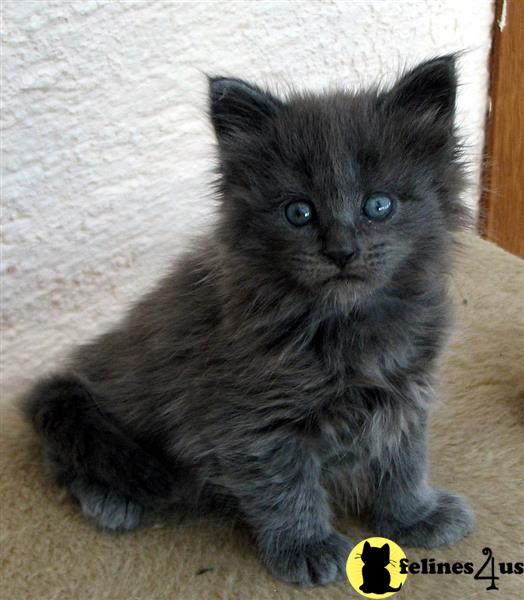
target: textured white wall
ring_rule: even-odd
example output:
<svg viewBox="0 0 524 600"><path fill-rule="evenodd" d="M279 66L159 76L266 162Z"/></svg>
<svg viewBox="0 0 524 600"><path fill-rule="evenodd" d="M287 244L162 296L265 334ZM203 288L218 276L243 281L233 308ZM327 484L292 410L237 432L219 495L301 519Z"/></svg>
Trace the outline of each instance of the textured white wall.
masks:
<svg viewBox="0 0 524 600"><path fill-rule="evenodd" d="M53 367L72 344L101 331L121 314L127 304L155 280L192 234L198 233L213 217L213 202L208 190L213 153L211 132L205 117L205 84L202 72L233 74L268 83L290 82L298 87L319 88L335 84L350 86L389 78L401 67L446 51L470 50L462 60L461 121L471 147L476 177L482 143L492 11L492 0L399 0L276 2L106 2L94 1L6 0L3 7L2 78L3 113L2 198L3 205L2 322L2 381L4 398L20 391L28 379Z"/></svg>

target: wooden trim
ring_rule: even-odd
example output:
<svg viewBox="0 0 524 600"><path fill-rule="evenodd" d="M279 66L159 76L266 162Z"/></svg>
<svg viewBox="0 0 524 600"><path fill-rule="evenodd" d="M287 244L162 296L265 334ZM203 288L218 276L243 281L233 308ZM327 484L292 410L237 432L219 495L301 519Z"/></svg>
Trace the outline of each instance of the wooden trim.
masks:
<svg viewBox="0 0 524 600"><path fill-rule="evenodd" d="M490 67L490 108L487 119L485 154L486 158L483 176L483 192L480 208L480 229L483 237L524 258L524 35L524 0L496 0Z"/></svg>

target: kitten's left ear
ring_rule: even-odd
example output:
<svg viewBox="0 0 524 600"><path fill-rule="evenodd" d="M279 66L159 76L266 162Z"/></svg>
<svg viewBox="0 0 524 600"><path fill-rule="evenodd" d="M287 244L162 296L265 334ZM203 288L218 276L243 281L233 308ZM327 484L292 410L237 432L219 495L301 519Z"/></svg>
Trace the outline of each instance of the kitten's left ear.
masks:
<svg viewBox="0 0 524 600"><path fill-rule="evenodd" d="M419 114L431 114L435 120L452 121L454 115L457 85L456 64L456 57L453 53L424 62L405 74L386 96L386 104L392 108L398 107L410 110Z"/></svg>
<svg viewBox="0 0 524 600"><path fill-rule="evenodd" d="M218 141L223 142L229 137L237 137L243 134L256 133L262 130L267 121L278 114L283 109L284 104L268 92L261 89L240 79L223 77L209 77L210 115Z"/></svg>

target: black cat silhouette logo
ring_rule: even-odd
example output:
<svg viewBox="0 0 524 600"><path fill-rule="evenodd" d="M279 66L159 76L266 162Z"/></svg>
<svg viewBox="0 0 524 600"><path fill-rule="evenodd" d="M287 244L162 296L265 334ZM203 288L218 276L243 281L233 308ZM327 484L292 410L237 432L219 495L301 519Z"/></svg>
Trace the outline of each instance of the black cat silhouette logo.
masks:
<svg viewBox="0 0 524 600"><path fill-rule="evenodd" d="M390 547L388 542L381 547L373 547L366 540L362 553L361 558L364 564L362 570L363 583L360 587L360 590L367 594L371 593L378 594L384 594L388 592L396 592L401 589L402 584L398 587L394 588L390 587L391 575L386 567L390 564Z"/></svg>
<svg viewBox="0 0 524 600"><path fill-rule="evenodd" d="M353 548L347 560L346 569L349 582L358 593L368 598L386 598L400 591L407 577L407 573L400 573L400 561L406 557L402 549L394 542L385 538L373 537L362 541Z"/></svg>

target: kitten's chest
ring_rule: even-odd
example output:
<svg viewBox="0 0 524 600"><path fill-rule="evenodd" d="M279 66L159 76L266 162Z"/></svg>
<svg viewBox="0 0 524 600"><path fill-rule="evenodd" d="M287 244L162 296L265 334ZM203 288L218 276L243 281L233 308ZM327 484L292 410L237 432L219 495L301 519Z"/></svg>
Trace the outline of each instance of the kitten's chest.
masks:
<svg viewBox="0 0 524 600"><path fill-rule="evenodd" d="M321 410L315 415L314 440L315 449L324 465L334 465L340 462L358 462L365 453L368 442L365 435L371 415L367 415L360 411L351 411L349 403L345 406L345 401L337 400L339 406Z"/></svg>
<svg viewBox="0 0 524 600"><path fill-rule="evenodd" d="M324 467L335 467L339 464L356 464L363 458L365 441L362 437L365 419L361 417L354 418L348 415L320 414L316 419L316 437L314 441L315 449Z"/></svg>
<svg viewBox="0 0 524 600"><path fill-rule="evenodd" d="M333 399L322 409L315 416L315 446L324 468L336 470L337 466L347 467L381 457L398 449L403 435L408 433L419 417L417 411L407 403L389 393L370 388L349 388L345 393Z"/></svg>
<svg viewBox="0 0 524 600"><path fill-rule="evenodd" d="M330 380L338 393L348 395L353 386L383 386L389 379L404 377L413 363L417 345L414 336L410 336L408 328L402 329L392 327L379 329L340 323L337 329L328 331L323 334L316 347L316 359L326 378Z"/></svg>

